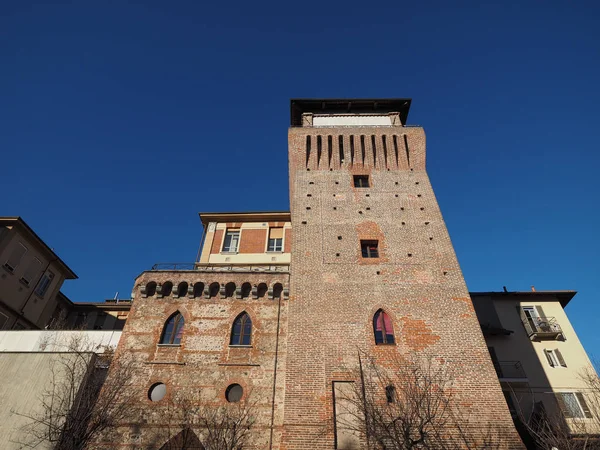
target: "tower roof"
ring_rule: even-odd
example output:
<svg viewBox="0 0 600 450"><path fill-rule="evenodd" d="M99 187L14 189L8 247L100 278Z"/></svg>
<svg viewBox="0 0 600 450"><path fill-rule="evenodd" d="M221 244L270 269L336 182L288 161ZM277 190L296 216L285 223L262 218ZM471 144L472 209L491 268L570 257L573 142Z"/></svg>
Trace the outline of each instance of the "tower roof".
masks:
<svg viewBox="0 0 600 450"><path fill-rule="evenodd" d="M290 113L291 127L302 126L302 113L341 114L372 113L383 114L391 112L399 112L402 124L406 123L407 118L411 102L411 98L396 98L392 99L291 99L290 103L291 115Z"/></svg>

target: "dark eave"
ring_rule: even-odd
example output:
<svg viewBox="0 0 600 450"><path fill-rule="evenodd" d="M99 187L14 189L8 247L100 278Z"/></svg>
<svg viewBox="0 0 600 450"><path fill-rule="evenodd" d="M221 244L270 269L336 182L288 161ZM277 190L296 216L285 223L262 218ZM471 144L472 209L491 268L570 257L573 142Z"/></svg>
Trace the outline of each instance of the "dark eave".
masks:
<svg viewBox="0 0 600 450"><path fill-rule="evenodd" d="M406 124L411 102L410 98L389 98L387 99L291 99L290 104L290 122L292 127L302 126L302 113L327 114L345 114L376 113L383 114L391 112L399 112L401 123Z"/></svg>
<svg viewBox="0 0 600 450"><path fill-rule="evenodd" d="M199 217L204 227L210 222L216 222L220 223L225 222L244 222L267 221L282 221L287 222L291 221L291 215L289 211L264 211L260 212L207 212L199 213Z"/></svg>
<svg viewBox="0 0 600 450"><path fill-rule="evenodd" d="M508 291L474 292L470 292L470 297L479 296L493 297L495 299L508 299L515 300L515 297L529 297L533 298L537 301L543 301L545 298L552 297L558 300L563 308L567 306L571 299L576 295L577 291L571 290L559 290L555 291Z"/></svg>

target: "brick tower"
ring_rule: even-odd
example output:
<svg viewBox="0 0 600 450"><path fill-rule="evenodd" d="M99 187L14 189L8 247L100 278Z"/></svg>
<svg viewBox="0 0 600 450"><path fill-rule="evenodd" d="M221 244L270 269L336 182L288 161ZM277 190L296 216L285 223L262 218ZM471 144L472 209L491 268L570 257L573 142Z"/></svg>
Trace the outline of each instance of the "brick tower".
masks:
<svg viewBox="0 0 600 450"><path fill-rule="evenodd" d="M334 421L336 391L342 384L357 380L350 369L358 365L357 349L371 355L384 362L391 352L429 352L449 362L460 374L456 381L457 396L469 417L484 426L491 423L501 431L505 448L523 448L508 410L443 219L425 168L425 136L423 128L405 126L411 99L353 100L318 100L291 100L291 126L289 133L290 200L293 229L283 433L281 448L356 448L364 444L351 439L343 444L338 432L323 425ZM381 308L393 321L395 342L393 346L375 344L373 317Z"/></svg>

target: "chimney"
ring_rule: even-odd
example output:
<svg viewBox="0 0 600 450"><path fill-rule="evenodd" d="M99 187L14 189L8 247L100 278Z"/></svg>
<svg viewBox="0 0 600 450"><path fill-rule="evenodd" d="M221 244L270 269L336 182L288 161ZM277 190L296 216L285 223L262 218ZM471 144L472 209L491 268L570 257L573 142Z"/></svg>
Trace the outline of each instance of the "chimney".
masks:
<svg viewBox="0 0 600 450"><path fill-rule="evenodd" d="M533 285L532 284L531 289L532 292L536 292L535 286Z"/></svg>
<svg viewBox="0 0 600 450"><path fill-rule="evenodd" d="M503 286L503 289L505 293L508 292L506 286Z"/></svg>

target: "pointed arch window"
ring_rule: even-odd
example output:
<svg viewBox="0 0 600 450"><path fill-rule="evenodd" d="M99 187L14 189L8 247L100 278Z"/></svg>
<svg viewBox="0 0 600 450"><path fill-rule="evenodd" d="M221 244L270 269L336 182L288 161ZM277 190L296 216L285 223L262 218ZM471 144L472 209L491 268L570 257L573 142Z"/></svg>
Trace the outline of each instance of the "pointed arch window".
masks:
<svg viewBox="0 0 600 450"><path fill-rule="evenodd" d="M231 335L230 345L251 345L252 322L250 316L244 312L238 316L235 320L233 324Z"/></svg>
<svg viewBox="0 0 600 450"><path fill-rule="evenodd" d="M384 311L380 309L376 313L373 320L373 324L375 339L376 344L395 344L393 326L390 318Z"/></svg>
<svg viewBox="0 0 600 450"><path fill-rule="evenodd" d="M160 344L175 345L180 345L184 327L184 319L181 313L177 312L170 317L165 324L161 338Z"/></svg>

